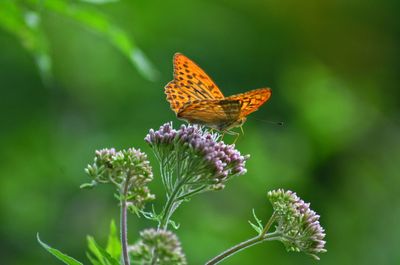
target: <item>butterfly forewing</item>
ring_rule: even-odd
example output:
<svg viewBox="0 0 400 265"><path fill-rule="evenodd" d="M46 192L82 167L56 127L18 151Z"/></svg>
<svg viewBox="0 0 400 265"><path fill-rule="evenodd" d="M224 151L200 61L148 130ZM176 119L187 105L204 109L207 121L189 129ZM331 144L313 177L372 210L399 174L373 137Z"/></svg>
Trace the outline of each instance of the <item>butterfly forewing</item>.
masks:
<svg viewBox="0 0 400 265"><path fill-rule="evenodd" d="M271 95L271 89L267 88L260 88L262 89L257 89L246 92L228 97L225 99L234 100L240 100L242 103L240 114L240 117L245 117L249 115L251 113L255 111L269 99Z"/></svg>
<svg viewBox="0 0 400 265"><path fill-rule="evenodd" d="M182 89L174 82L176 81L172 81L167 84L165 88L165 92L167 96L167 99L170 104L172 110L176 113L187 103L193 100L194 100L193 96L184 89Z"/></svg>
<svg viewBox="0 0 400 265"><path fill-rule="evenodd" d="M170 103L172 109L177 113L185 104L196 100L211 99L223 99L224 97L220 90L206 73L192 61L184 55L177 53L174 57L174 80L168 83L165 88L165 92L167 96L167 99Z"/></svg>
<svg viewBox="0 0 400 265"><path fill-rule="evenodd" d="M216 85L208 75L198 66L195 63L182 54L178 53L174 57L174 75L175 83L198 99L223 99L224 97L222 93Z"/></svg>

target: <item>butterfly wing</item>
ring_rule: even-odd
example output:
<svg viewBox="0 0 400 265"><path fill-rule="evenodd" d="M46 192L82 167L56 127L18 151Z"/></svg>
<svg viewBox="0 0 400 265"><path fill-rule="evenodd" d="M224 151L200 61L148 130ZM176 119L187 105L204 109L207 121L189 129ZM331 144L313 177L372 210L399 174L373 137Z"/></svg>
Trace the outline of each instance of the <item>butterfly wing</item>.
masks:
<svg viewBox="0 0 400 265"><path fill-rule="evenodd" d="M221 100L209 99L207 100L197 100L187 103L177 114L178 118L183 119L191 123L202 124L219 129L219 128L223 128L225 124L229 124L237 120L239 116L241 111L242 103L240 100Z"/></svg>
<svg viewBox="0 0 400 265"><path fill-rule="evenodd" d="M186 104L191 101L195 99L192 94L193 93L187 93L189 92L185 89L181 89L181 87L176 84L174 80L173 80L166 85L165 89L165 93L167 96L167 100L170 104L171 109L176 113Z"/></svg>
<svg viewBox="0 0 400 265"><path fill-rule="evenodd" d="M222 93L209 76L197 65L183 54L177 53L174 57L174 80L168 83L165 88L165 92L167 96L167 99L170 103L172 109L177 113L184 104L191 101L205 99L223 99L224 97Z"/></svg>
<svg viewBox="0 0 400 265"><path fill-rule="evenodd" d="M257 110L262 105L270 98L272 92L271 89L267 88L260 88L262 89L257 89L253 90L243 93L234 95L226 98L226 100L238 100L242 103L239 117L242 118Z"/></svg>
<svg viewBox="0 0 400 265"><path fill-rule="evenodd" d="M175 81L179 86L187 88L196 96L200 99L223 99L224 97L220 90L209 76L195 63L183 54L177 53L174 56L174 77Z"/></svg>

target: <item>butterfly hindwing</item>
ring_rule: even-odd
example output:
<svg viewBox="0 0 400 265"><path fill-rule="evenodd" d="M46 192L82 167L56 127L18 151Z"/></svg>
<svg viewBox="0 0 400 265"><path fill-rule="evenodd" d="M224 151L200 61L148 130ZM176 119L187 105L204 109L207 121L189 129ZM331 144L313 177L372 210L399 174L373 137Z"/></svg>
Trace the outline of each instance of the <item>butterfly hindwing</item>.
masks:
<svg viewBox="0 0 400 265"><path fill-rule="evenodd" d="M240 100L242 103L240 114L240 117L245 117L251 113L255 111L269 99L271 95L271 89L267 88L260 88L262 89L257 89L227 97L226 99L235 100Z"/></svg>
<svg viewBox="0 0 400 265"><path fill-rule="evenodd" d="M210 125L216 125L226 123L231 123L239 117L242 104L240 100L218 100L212 99L210 100L198 100L191 102L187 103L177 114L178 118L184 119L192 123L196 123Z"/></svg>

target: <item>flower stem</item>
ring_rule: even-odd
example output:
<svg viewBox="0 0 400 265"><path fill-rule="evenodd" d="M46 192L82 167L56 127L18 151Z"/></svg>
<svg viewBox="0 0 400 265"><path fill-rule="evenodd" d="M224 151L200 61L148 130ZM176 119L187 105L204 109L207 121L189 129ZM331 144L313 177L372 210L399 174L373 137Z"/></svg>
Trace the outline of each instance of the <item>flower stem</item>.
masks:
<svg viewBox="0 0 400 265"><path fill-rule="evenodd" d="M266 234L263 236L259 235L248 240L242 242L232 247L221 253L212 259L208 261L205 265L212 265L217 264L223 260L251 246L255 245L264 241L270 241L275 240L280 238L279 236L275 236L276 234L274 233L270 233L272 234Z"/></svg>
<svg viewBox="0 0 400 265"><path fill-rule="evenodd" d="M264 241L270 241L278 239L281 237L280 233L276 232L271 233L267 233L271 226L275 221L276 218L275 211L270 218L262 231L259 235L248 240L242 242L226 250L207 262L205 265L213 265L218 263L232 255L237 253L251 246L255 245Z"/></svg>
<svg viewBox="0 0 400 265"><path fill-rule="evenodd" d="M168 196L167 201L162 212L162 216L158 226L157 230L166 230L168 226L170 217L172 216L174 210L176 210L176 207L174 207L175 202L176 203L181 203L176 201L176 200L179 195L181 187L183 186L186 180L184 177L175 187L172 193ZM155 249L153 249L152 252L152 256L153 256L150 264L152 265L156 264L157 258L157 254L155 253Z"/></svg>
<svg viewBox="0 0 400 265"><path fill-rule="evenodd" d="M120 228L120 232L122 251L122 259L123 265L130 265L130 261L128 251L127 227L127 204L126 197L128 190L128 185L129 179L127 179L124 185L124 188L121 200L121 205Z"/></svg>
<svg viewBox="0 0 400 265"><path fill-rule="evenodd" d="M276 213L275 210L265 226L260 235L262 238L267 233L273 223L275 222L276 218Z"/></svg>
<svg viewBox="0 0 400 265"><path fill-rule="evenodd" d="M176 202L176 199L178 196L181 188L185 182L185 179L182 179L177 185L167 200L167 201L163 210L163 214L160 222L158 228L158 230L163 229L161 230L166 230L168 226L169 220L173 212L176 208L173 207Z"/></svg>
<svg viewBox="0 0 400 265"><path fill-rule="evenodd" d="M176 201L180 201L185 199L188 198L189 198L194 195L200 193L208 187L205 185L204 185L202 186L201 187L186 193L176 198Z"/></svg>

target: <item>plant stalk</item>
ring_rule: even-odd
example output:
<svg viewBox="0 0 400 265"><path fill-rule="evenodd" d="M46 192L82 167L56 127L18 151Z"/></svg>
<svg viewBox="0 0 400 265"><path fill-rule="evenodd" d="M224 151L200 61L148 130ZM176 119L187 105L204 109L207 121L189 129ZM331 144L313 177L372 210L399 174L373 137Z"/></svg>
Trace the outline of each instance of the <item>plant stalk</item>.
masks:
<svg viewBox="0 0 400 265"><path fill-rule="evenodd" d="M275 222L276 218L276 213L275 210L265 226L260 235L261 236L262 236L266 235L270 228L273 223Z"/></svg>
<svg viewBox="0 0 400 265"><path fill-rule="evenodd" d="M182 179L174 189L173 191L167 200L160 223L159 222L158 230L166 230L168 226L169 220L172 214L174 209L173 208L175 202L176 204L176 200L179 194L181 188L185 182L185 179Z"/></svg>
<svg viewBox="0 0 400 265"><path fill-rule="evenodd" d="M123 265L130 265L130 261L128 252L128 248L127 227L127 203L126 198L128 191L129 181L128 177L124 185L124 188L121 201L120 226L121 248L122 246L122 259Z"/></svg>
<svg viewBox="0 0 400 265"><path fill-rule="evenodd" d="M281 238L278 236L273 236L276 234L272 233L271 234L267 234L263 236L259 235L248 240L242 242L232 247L221 253L207 262L205 265L212 265L217 264L223 260L247 248L251 246L255 245L264 241L270 241L275 240Z"/></svg>
<svg viewBox="0 0 400 265"><path fill-rule="evenodd" d="M208 261L205 265L212 265L217 264L223 260L251 246L255 245L264 241L270 241L275 240L280 238L280 234L277 232L275 232L268 234L267 233L271 226L275 221L276 217L275 212L274 212L268 221L261 233L257 236L242 242L226 250L215 257Z"/></svg>

